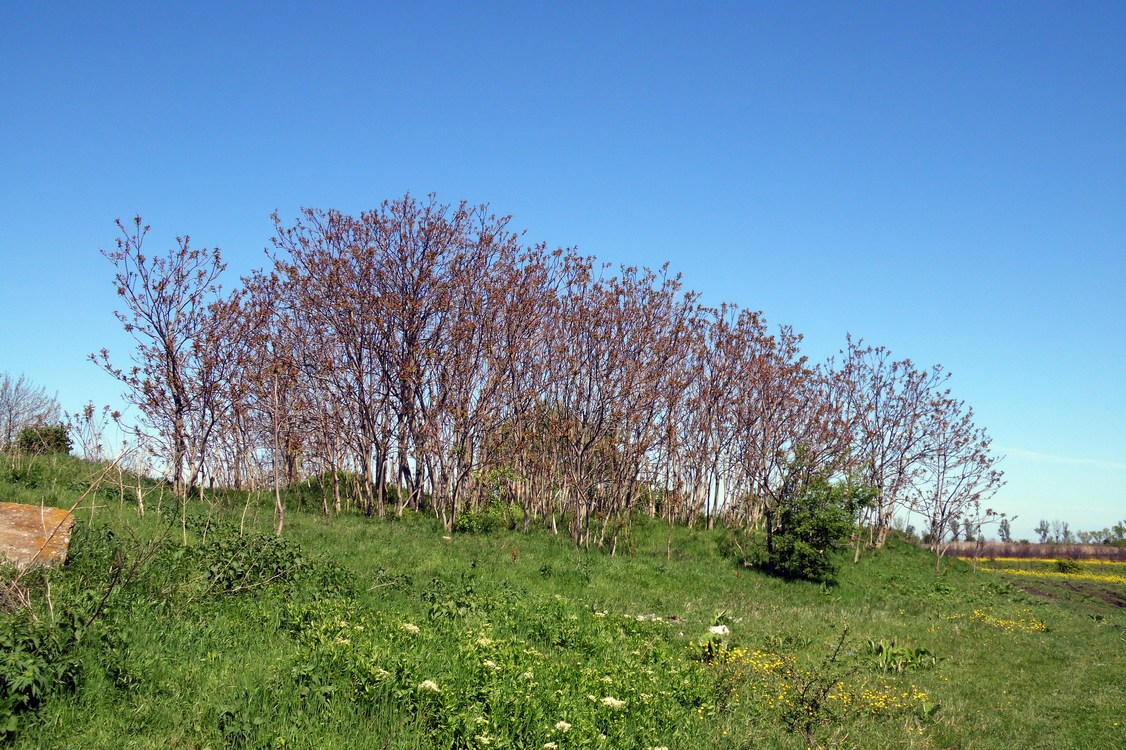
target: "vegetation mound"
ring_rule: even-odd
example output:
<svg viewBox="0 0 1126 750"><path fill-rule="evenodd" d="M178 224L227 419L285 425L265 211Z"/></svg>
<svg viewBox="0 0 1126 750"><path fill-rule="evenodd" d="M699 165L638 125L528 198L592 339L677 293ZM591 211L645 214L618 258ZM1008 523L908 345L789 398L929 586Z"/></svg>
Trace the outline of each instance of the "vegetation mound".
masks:
<svg viewBox="0 0 1126 750"><path fill-rule="evenodd" d="M188 514L153 500L140 518L125 491L136 478L88 489L101 468L64 457L0 459L0 494L69 507L85 493L67 566L4 578L9 593L0 616L0 727L12 747L536 747L679 748L810 747L1111 747L1122 739L1123 613L1108 605L1099 614L1031 596L999 576L957 561L936 575L930 553L894 535L882 549L843 560L834 584L786 581L724 556L726 532L676 527L639 518L616 556L582 548L546 529L448 533L435 517L411 513L377 522L358 513L333 518L292 506L285 540L272 533L273 497L230 493L189 503Z"/></svg>

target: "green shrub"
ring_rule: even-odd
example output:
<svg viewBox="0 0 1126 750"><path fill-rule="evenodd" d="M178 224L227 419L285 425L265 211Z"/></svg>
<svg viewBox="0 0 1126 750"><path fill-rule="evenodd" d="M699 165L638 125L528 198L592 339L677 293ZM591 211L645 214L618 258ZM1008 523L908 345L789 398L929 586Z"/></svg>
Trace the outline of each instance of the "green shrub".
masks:
<svg viewBox="0 0 1126 750"><path fill-rule="evenodd" d="M72 444L66 425L58 424L24 428L19 434L17 440L17 447L20 453L39 455L62 454L69 454Z"/></svg>
<svg viewBox="0 0 1126 750"><path fill-rule="evenodd" d="M923 669L935 666L938 662L938 658L925 648L915 648L899 645L894 637L890 642L885 640L876 641L869 638L866 645L867 652L873 656L875 665L882 671L901 673L909 669Z"/></svg>
<svg viewBox="0 0 1126 750"><path fill-rule="evenodd" d="M499 531L515 529L522 518L522 511L519 505L495 501L477 510L459 512L454 521L453 528L454 533L494 533Z"/></svg>
<svg viewBox="0 0 1126 750"><path fill-rule="evenodd" d="M784 578L827 582L834 578L837 570L837 562L831 554L832 550L846 540L853 528L853 520L857 511L871 501L872 491L868 488L854 486L845 483L833 484L822 478L812 482L805 491L774 510L767 518L768 531L757 538L757 547L749 562L774 575Z"/></svg>
<svg viewBox="0 0 1126 750"><path fill-rule="evenodd" d="M22 715L35 711L51 693L75 688L80 672L80 661L74 656L75 633L69 629L52 626L32 618L27 610L21 609L14 613L0 612L0 741L9 738L17 733Z"/></svg>
<svg viewBox="0 0 1126 750"><path fill-rule="evenodd" d="M347 574L340 565L310 558L297 543L270 534L257 532L241 534L235 525L218 523L208 519L197 518L188 525L201 536L201 541L190 549L190 553L195 565L202 570L206 583L204 594L241 594L279 586L291 589L307 589L323 596L345 590Z"/></svg>
<svg viewBox="0 0 1126 750"><path fill-rule="evenodd" d="M1062 558L1055 561L1058 572L1066 574L1075 574L1081 572L1083 569L1083 565L1076 560L1068 558Z"/></svg>

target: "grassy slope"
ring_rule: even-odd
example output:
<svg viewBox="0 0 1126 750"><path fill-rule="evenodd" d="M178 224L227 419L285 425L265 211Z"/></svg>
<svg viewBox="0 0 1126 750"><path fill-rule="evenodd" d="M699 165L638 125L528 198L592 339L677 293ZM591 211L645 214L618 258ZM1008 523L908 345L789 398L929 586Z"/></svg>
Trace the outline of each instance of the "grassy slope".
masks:
<svg viewBox="0 0 1126 750"><path fill-rule="evenodd" d="M142 520L110 490L101 492L95 509L81 508L73 565L50 574L56 603L103 586L110 576L113 543L133 560L145 539L168 538L129 586L117 591L82 646L83 679L78 690L51 697L15 738L15 747L427 747L437 739L473 746L514 744L613 747L806 747L805 739L789 731L764 692L800 688L761 668L754 651L792 656L803 669L818 671L843 627L849 631L836 671L855 696L927 695L876 716L853 710L814 728L816 743L847 747L1126 748L1126 614L1101 600L1043 600L956 560L938 577L927 553L900 542L843 568L836 587L777 581L719 557L716 534L676 529L671 562L664 557L668 527L644 523L634 531L632 557L583 552L544 532L458 535L447 541L428 517L386 522L290 513L287 535L308 554L338 562L341 590L326 597L316 576L227 596L216 595L206 571L219 557L178 549L178 529L151 513ZM0 464L0 499L70 505L93 471L74 460L34 467ZM864 642L893 639L941 657L936 667L897 674L878 672ZM727 668L693 662L699 639L718 616L730 629ZM270 501L250 512L249 525L269 529ZM628 701L618 713L598 703L606 694ZM432 695L416 687L431 676L444 690ZM104 526L118 532L112 545L93 530ZM36 600L46 620L45 589L39 587ZM559 719L575 725L565 734L554 728ZM240 508L215 513L238 521ZM498 665L495 672L481 671L485 659ZM930 717L923 705L941 705ZM662 621L636 620L652 613Z"/></svg>

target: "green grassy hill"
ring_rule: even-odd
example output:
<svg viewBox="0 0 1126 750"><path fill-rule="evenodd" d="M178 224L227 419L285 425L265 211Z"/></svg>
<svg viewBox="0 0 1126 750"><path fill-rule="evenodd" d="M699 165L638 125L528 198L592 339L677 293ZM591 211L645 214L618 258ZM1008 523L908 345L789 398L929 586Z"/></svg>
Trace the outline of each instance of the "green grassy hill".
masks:
<svg viewBox="0 0 1126 750"><path fill-rule="evenodd" d="M1126 748L1126 615L1112 597L1075 600L1037 598L1000 576L955 560L938 576L930 554L898 539L854 565L847 559L834 586L779 581L740 566L722 554L724 533L674 528L669 556L669 527L642 519L616 557L582 550L546 531L443 535L440 525L425 516L374 522L358 515L329 519L313 511L290 512L284 541L270 535L272 498L229 494L189 505L185 536L178 507L154 490L146 499L147 514L139 518L129 491L110 482L81 500L69 564L20 578L17 598L9 570L0 622L0 731L10 747L123 748L759 748L851 747L862 748ZM0 500L70 506L86 491L98 468L72 459L0 459Z"/></svg>

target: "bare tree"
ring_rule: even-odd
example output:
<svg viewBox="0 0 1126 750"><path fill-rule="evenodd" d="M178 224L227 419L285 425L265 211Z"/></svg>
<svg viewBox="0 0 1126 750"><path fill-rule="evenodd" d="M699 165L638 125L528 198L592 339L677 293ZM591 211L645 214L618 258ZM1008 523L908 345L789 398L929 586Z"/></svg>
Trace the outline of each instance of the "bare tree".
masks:
<svg viewBox="0 0 1126 750"><path fill-rule="evenodd" d="M219 299L219 278L224 269L219 250L199 250L191 247L189 237L177 237L176 246L163 255L147 256L142 246L149 229L138 215L129 230L120 220L116 223L122 234L114 251L102 253L116 268L115 285L125 307L114 313L135 342L131 366L115 367L106 348L89 358L126 386L125 397L140 409L144 423L136 428L153 439L160 447L165 467L173 482L175 495L182 500L201 475L208 442L221 409L219 389L233 364L218 350L226 342L229 321Z"/></svg>
<svg viewBox="0 0 1126 750"><path fill-rule="evenodd" d="M875 505L870 512L870 542L881 547L896 511L903 510L924 475L924 459L933 446L927 418L933 400L945 394L943 389L950 376L937 365L928 370L920 370L909 360L894 361L886 348L866 346L849 336L838 375L843 383L844 395L842 406L853 433L848 469L877 492Z"/></svg>
<svg viewBox="0 0 1126 750"><path fill-rule="evenodd" d="M62 412L56 397L49 395L44 387L33 385L23 374L14 379L8 372L0 373L0 452L8 451L14 446L20 432L27 427L40 427L59 422Z"/></svg>
<svg viewBox="0 0 1126 750"><path fill-rule="evenodd" d="M974 425L972 409L960 401L946 396L933 400L927 419L927 430L932 443L925 459L927 483L918 490L915 509L928 519L928 533L938 570L947 544L956 534L963 518L975 518L980 512L983 503L993 496L1004 483L1003 473L996 467L1000 459L991 452L991 441L984 429Z"/></svg>

